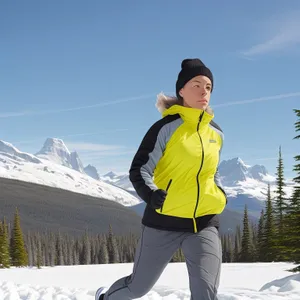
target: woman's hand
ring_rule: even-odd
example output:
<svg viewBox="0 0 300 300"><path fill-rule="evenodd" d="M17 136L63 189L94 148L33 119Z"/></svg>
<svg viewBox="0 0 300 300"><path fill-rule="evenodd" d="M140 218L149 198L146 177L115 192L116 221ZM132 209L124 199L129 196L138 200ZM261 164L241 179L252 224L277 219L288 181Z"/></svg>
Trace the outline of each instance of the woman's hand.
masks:
<svg viewBox="0 0 300 300"><path fill-rule="evenodd" d="M150 205L153 207L151 208L157 209L161 208L165 200L167 193L165 190L159 189L154 191L153 190L150 200Z"/></svg>

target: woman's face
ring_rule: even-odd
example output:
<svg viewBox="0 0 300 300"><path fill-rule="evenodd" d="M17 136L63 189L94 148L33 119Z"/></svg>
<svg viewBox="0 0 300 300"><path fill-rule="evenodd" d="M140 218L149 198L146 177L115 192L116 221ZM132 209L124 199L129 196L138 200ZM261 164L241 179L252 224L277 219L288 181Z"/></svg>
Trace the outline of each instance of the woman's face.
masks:
<svg viewBox="0 0 300 300"><path fill-rule="evenodd" d="M204 110L206 110L207 106L208 106L210 101L211 91L212 86L211 81L208 77L200 75L193 78L185 84L185 86L181 89L179 93L182 98L183 98L183 102L184 106Z"/></svg>

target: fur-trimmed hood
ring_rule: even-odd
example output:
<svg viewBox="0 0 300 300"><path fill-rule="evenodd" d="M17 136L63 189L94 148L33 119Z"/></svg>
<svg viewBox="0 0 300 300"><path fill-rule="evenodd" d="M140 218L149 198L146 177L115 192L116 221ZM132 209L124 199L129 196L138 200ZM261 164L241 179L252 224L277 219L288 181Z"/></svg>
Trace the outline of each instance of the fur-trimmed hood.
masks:
<svg viewBox="0 0 300 300"><path fill-rule="evenodd" d="M162 113L167 109L174 105L183 105L183 101L174 96L166 96L163 92L159 93L157 97L156 103L155 105L159 112ZM207 113L213 116L214 113L211 107L209 105L206 110Z"/></svg>

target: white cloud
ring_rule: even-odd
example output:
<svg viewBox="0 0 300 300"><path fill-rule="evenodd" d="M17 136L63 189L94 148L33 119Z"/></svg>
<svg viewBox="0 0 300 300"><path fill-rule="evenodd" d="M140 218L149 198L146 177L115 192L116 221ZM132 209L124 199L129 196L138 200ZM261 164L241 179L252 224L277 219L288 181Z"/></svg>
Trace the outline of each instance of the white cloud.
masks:
<svg viewBox="0 0 300 300"><path fill-rule="evenodd" d="M13 112L6 112L0 113L0 118L18 117L25 116L42 115L55 114L80 110L95 108L114 105L138 100L147 99L148 99L157 95L147 94L149 95L143 95L126 98L108 101L95 104L68 108L64 109L59 109L40 111L33 111L27 110L29 111Z"/></svg>
<svg viewBox="0 0 300 300"><path fill-rule="evenodd" d="M260 102L272 100L280 100L285 98L289 98L300 97L300 92L296 92L294 93L280 94L278 95L268 96L256 98L245 100L230 102L219 104L214 105L213 107L223 107L236 105L240 105L258 102Z"/></svg>
<svg viewBox="0 0 300 300"><path fill-rule="evenodd" d="M100 152L105 151L110 151L115 150L124 149L124 146L115 145L99 144L91 143L77 142L65 142L65 143L70 150L83 151L96 151Z"/></svg>
<svg viewBox="0 0 300 300"><path fill-rule="evenodd" d="M0 113L0 118L6 118L15 117L19 117L29 115L33 112L27 111L22 111L24 112L20 111L22 112L6 112Z"/></svg>
<svg viewBox="0 0 300 300"><path fill-rule="evenodd" d="M263 31L269 31L268 37L263 41L251 47L247 50L242 52L242 55L249 58L249 57L278 51L288 49L300 43L300 11L294 11L296 12L291 12L280 17L276 16L273 20L271 19L264 25L258 30Z"/></svg>
<svg viewBox="0 0 300 300"><path fill-rule="evenodd" d="M124 103L138 100L145 99L152 97L154 95L140 95L142 96L137 96L126 98L115 100L110 101L106 102L102 102L97 104L84 106L75 107L64 109L40 111L33 114L44 114L59 113L73 111L86 109L95 108L106 106L115 105L120 103Z"/></svg>
<svg viewBox="0 0 300 300"><path fill-rule="evenodd" d="M78 152L80 157L84 160L88 160L97 159L104 156L115 156L130 155L134 153L135 151L125 146L121 145L117 145L101 144L96 143L74 142L65 142L66 145L70 151L74 151Z"/></svg>

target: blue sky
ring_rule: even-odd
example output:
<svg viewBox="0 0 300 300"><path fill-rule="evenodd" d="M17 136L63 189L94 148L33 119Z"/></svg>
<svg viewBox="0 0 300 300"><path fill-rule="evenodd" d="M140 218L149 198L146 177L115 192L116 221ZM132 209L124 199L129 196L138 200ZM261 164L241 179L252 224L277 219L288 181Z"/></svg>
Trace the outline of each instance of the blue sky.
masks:
<svg viewBox="0 0 300 300"><path fill-rule="evenodd" d="M200 57L214 73L215 81L211 104L215 114L215 120L226 134L222 160L240 156L248 165L263 164L272 174L276 171L278 148L282 145L286 176L292 176L293 158L299 148L299 142L293 140L295 116L292 108L300 108L300 89L299 80L300 58L300 2L296 0L284 1L167 1L62 1L54 0L49 1L2 1L0 5L0 88L1 110L0 115L1 139L11 143L22 151L34 153L40 149L48 136L62 138L70 150L77 150L84 164L94 164L101 175L110 170L118 172L128 171L131 160L145 132L151 124L161 117L155 106L156 96L160 91L174 95L175 83L182 59L189 57Z"/></svg>

